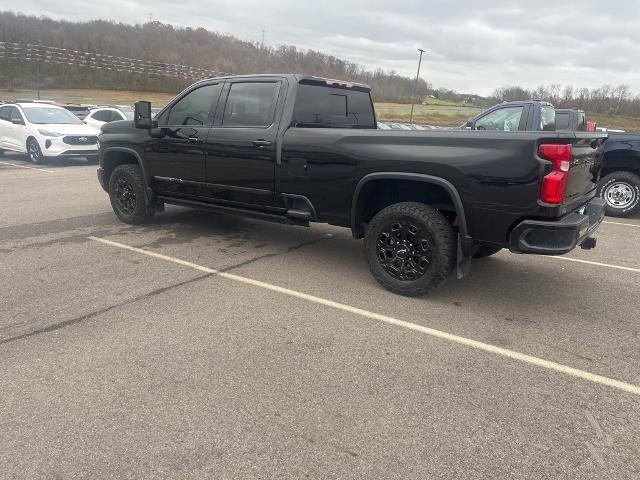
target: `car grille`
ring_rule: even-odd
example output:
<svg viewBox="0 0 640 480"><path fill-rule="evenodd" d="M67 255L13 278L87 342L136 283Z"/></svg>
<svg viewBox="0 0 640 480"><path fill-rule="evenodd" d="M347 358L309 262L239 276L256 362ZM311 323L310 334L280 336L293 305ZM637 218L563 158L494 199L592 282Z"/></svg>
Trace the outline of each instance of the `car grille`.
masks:
<svg viewBox="0 0 640 480"><path fill-rule="evenodd" d="M88 135L86 136L66 136L62 139L64 143L70 145L95 145L97 142L97 136Z"/></svg>

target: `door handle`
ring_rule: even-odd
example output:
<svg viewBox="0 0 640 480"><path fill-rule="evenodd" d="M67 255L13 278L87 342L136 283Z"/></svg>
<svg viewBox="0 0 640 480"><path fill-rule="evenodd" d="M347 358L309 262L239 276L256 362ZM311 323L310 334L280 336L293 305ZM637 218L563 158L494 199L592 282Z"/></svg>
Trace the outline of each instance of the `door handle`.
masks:
<svg viewBox="0 0 640 480"><path fill-rule="evenodd" d="M195 136L191 136L187 138L187 139L189 143L194 144L202 143L204 141L199 138L200 137Z"/></svg>
<svg viewBox="0 0 640 480"><path fill-rule="evenodd" d="M259 139L252 142L254 145L255 146L259 148L266 147L272 145L272 142L270 141L265 140L261 139Z"/></svg>

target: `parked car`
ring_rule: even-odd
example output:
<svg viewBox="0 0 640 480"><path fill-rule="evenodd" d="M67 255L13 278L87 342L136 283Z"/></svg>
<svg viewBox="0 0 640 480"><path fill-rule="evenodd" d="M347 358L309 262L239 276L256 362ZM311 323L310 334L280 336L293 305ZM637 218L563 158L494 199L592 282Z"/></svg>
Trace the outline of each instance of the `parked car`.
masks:
<svg viewBox="0 0 640 480"><path fill-rule="evenodd" d="M595 196L601 157L598 153L606 134L570 131L560 137L553 131L484 134L467 130L395 131L378 129L369 86L299 75L258 75L215 78L194 84L181 93L152 120L150 102L136 102L134 122L112 122L101 127L98 178L119 220L131 224L143 223L168 203L298 225L320 222L350 228L354 238L364 238L364 251L374 278L387 289L403 295L420 295L440 286L456 268L460 278L468 272L471 257L487 257L505 248L517 253L556 255L567 253L579 245L586 249L595 247L594 233L604 216L604 200Z"/></svg>
<svg viewBox="0 0 640 480"><path fill-rule="evenodd" d="M114 107L109 106L105 107L98 107L90 110L84 121L98 132L104 123L109 123L114 121L129 120L133 120L133 108L129 107Z"/></svg>
<svg viewBox="0 0 640 480"><path fill-rule="evenodd" d="M399 123L391 123L390 126L392 130L412 130L407 124Z"/></svg>
<svg viewBox="0 0 640 480"><path fill-rule="evenodd" d="M616 133L609 130L609 137L604 144L603 175L598 186L598 194L607 202L606 214L617 217L630 217L640 212L640 133Z"/></svg>
<svg viewBox="0 0 640 480"><path fill-rule="evenodd" d="M97 137L94 130L66 109L54 105L33 102L27 103L3 104L0 108L0 150L6 150L27 153L31 161L36 164L41 163L52 158L75 156L80 156L95 160L97 156Z"/></svg>
<svg viewBox="0 0 640 480"><path fill-rule="evenodd" d="M72 104L61 104L60 106L65 109L77 116L80 120L84 120L90 111L90 107L86 105Z"/></svg>

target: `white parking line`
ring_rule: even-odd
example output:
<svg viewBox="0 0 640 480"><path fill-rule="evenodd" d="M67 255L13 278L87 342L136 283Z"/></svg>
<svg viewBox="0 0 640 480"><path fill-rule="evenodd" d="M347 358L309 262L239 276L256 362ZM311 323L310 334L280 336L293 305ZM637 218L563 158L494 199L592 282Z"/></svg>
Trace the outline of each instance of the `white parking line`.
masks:
<svg viewBox="0 0 640 480"><path fill-rule="evenodd" d="M21 168L35 170L42 172L51 173L56 173L53 171L40 168L23 165L15 164L13 163L0 161L0 164L8 165Z"/></svg>
<svg viewBox="0 0 640 480"><path fill-rule="evenodd" d="M597 262L578 259L560 256L548 256L542 258L554 258L552 259L567 261L580 263L598 266L609 268L622 270L635 272L640 273L640 268L627 267L616 265Z"/></svg>
<svg viewBox="0 0 640 480"><path fill-rule="evenodd" d="M594 383L618 389L636 395L640 395L640 386L628 383L561 364L471 339L369 311L312 295L241 276L223 272L180 259L113 241L101 238L90 236L89 239L114 247L127 250L180 265L252 286L258 287L340 310L363 317L406 329L416 331L431 336L529 364L561 373Z"/></svg>
<svg viewBox="0 0 640 480"><path fill-rule="evenodd" d="M609 221L605 221L602 223L614 225L627 226L631 227L640 228L640 224L634 224L618 222Z"/></svg>

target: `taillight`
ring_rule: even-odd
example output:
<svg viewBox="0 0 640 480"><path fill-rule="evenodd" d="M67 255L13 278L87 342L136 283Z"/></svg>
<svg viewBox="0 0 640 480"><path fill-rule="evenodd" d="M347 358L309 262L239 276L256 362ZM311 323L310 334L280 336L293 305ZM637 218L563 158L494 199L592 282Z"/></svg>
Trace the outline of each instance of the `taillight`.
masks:
<svg viewBox="0 0 640 480"><path fill-rule="evenodd" d="M543 178L540 194L540 200L546 203L557 204L563 203L565 197L572 155L572 150L571 145L544 144L539 146L538 155L542 158L553 162L553 170Z"/></svg>

